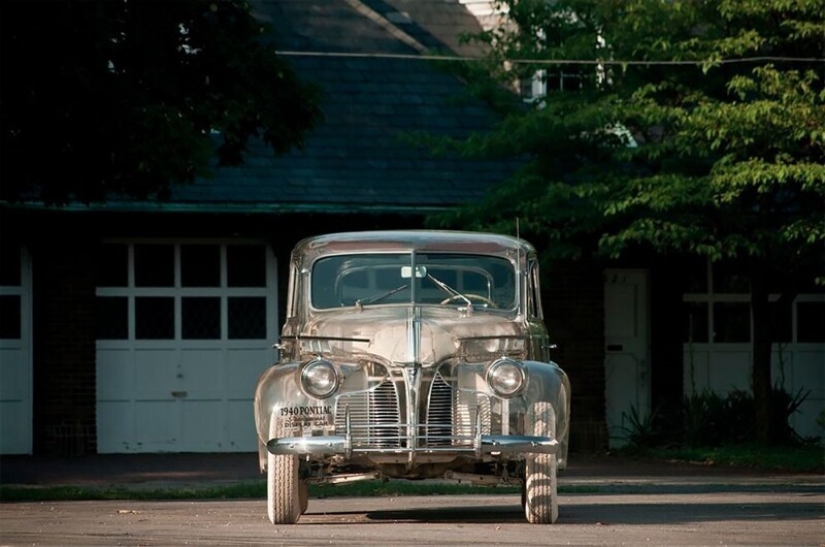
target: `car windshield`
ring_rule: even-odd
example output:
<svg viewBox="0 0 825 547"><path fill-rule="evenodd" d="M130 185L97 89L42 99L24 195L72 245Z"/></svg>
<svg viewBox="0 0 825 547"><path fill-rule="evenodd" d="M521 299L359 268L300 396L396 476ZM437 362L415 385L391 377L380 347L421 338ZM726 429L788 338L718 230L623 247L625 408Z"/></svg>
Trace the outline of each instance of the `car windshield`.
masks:
<svg viewBox="0 0 825 547"><path fill-rule="evenodd" d="M445 253L352 254L325 257L316 261L312 269L311 282L311 299L314 309L324 309L357 306L409 303L466 306L470 301L475 308L500 309L513 309L516 304L516 278L513 264L503 257L484 255Z"/></svg>

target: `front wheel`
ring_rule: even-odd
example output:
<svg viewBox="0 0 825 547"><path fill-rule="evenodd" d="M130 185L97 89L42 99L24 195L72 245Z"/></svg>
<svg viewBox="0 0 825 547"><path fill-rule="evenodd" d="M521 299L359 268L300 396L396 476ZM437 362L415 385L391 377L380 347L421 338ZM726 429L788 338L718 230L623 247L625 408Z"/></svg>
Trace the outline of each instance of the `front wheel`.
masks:
<svg viewBox="0 0 825 547"><path fill-rule="evenodd" d="M267 459L267 509L269 520L274 524L293 524L297 522L301 514L306 511L308 502L307 484L299 478L299 463L298 456L292 455L275 455L268 452ZM277 426L278 420L273 417L270 423L270 438L277 438L285 435Z"/></svg>
<svg viewBox="0 0 825 547"><path fill-rule="evenodd" d="M525 475L522 487L522 505L528 522L534 524L554 524L558 518L557 467L557 459L555 454L540 454L532 453L525 456ZM555 414L551 404L546 402L535 403L530 417L532 434L538 436L549 436L555 439Z"/></svg>

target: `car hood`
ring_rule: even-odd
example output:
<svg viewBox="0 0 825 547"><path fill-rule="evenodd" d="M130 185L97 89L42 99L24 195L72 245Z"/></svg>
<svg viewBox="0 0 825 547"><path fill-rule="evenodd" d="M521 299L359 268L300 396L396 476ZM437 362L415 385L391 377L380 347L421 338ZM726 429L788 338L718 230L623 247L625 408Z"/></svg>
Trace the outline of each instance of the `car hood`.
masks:
<svg viewBox="0 0 825 547"><path fill-rule="evenodd" d="M495 340L525 339L527 330L521 319L495 312L477 311L469 315L454 308L402 307L382 307L378 308L337 312L333 315L318 316L307 323L299 336L305 339L317 339L330 347L333 352L368 354L396 365L408 365L414 363L432 366L457 353L460 349L475 340L487 342L487 346L497 347Z"/></svg>

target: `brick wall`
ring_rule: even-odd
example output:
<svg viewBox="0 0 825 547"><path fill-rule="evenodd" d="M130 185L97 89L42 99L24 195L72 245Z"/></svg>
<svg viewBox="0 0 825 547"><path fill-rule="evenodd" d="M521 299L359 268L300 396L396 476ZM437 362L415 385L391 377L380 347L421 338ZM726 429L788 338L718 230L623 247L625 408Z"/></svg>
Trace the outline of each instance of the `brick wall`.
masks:
<svg viewBox="0 0 825 547"><path fill-rule="evenodd" d="M544 266L542 285L543 308L551 342L557 344L558 348L552 352L552 357L567 373L570 379L572 392L571 409L570 451L591 451L604 449L607 445L607 433L605 419L604 330L604 290L603 267L596 263L582 262L559 262Z"/></svg>
<svg viewBox="0 0 825 547"><path fill-rule="evenodd" d="M96 408L95 319L94 315L95 291L93 246L77 240L61 239L42 240L32 244L34 287L33 297L34 315L33 363L34 367L33 406L33 449L36 454L53 454L68 455L96 453Z"/></svg>

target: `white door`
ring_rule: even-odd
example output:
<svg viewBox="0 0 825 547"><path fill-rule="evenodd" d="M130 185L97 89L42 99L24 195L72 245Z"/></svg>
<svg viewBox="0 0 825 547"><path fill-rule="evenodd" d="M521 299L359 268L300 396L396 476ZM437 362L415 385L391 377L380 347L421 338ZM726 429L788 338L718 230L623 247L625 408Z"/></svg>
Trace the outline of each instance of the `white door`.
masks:
<svg viewBox="0 0 825 547"><path fill-rule="evenodd" d="M32 368L31 345L31 273L29 256L25 249L15 245L10 248L3 247L2 265L0 269L0 454L30 454L32 450Z"/></svg>
<svg viewBox="0 0 825 547"><path fill-rule="evenodd" d="M628 432L650 416L649 330L648 315L648 273L644 270L608 269L605 274L605 385L606 417L610 447L626 445Z"/></svg>
<svg viewBox="0 0 825 547"><path fill-rule="evenodd" d="M277 359L272 346L278 335L277 268L271 249L263 242L211 241L109 241L101 252L102 276L97 289L99 323L97 338L97 407L98 453L149 452L254 452L258 445L254 422L253 401L256 382L261 373Z"/></svg>

